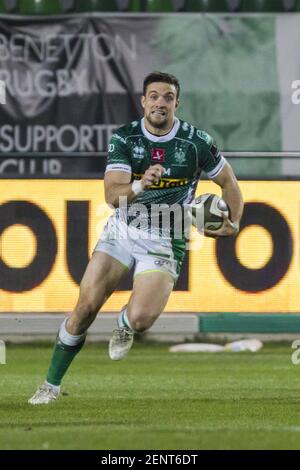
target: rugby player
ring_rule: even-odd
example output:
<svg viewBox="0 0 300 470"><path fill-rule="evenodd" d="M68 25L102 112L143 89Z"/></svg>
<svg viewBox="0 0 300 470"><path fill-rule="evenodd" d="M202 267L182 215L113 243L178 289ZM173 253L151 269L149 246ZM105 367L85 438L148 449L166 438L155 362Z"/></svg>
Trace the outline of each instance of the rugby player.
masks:
<svg viewBox="0 0 300 470"><path fill-rule="evenodd" d="M185 234L174 237L174 221L169 226L169 232L165 232L163 223L151 224L152 206L163 205L168 207L176 205L182 208L193 199L201 171L222 188L222 196L230 208L230 219L225 216L222 227L215 231L205 231L206 236L224 237L237 235L243 208L242 195L231 167L221 154L211 136L193 125L179 119L175 115L179 104L180 86L177 78L167 73L154 72L145 77L141 102L144 112L143 118L123 126L115 131L110 142L107 165L104 179L106 203L116 208L94 250L81 282L78 302L72 314L63 321L58 333L46 380L28 402L32 404L46 404L58 398L62 379L75 356L83 346L88 329L102 306L114 291L125 273L134 265L134 283L128 305L124 306L118 318L118 323L109 343L109 355L112 360L120 360L127 354L132 345L135 332L142 332L150 328L163 311L178 277L185 253Z"/></svg>

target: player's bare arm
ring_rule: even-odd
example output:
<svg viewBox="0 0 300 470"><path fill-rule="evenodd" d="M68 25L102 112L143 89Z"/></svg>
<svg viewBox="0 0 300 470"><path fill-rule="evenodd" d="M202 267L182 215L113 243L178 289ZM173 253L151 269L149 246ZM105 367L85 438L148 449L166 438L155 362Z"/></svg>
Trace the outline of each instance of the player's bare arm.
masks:
<svg viewBox="0 0 300 470"><path fill-rule="evenodd" d="M220 229L215 231L205 230L205 235L214 238L219 237L234 236L238 234L240 220L242 216L244 204L241 192L237 180L231 167L228 163L225 163L223 170L212 180L222 188L222 196L230 208L230 218L224 215L224 223Z"/></svg>
<svg viewBox="0 0 300 470"><path fill-rule="evenodd" d="M114 207L119 207L119 197L127 197L129 204L138 196L139 192L141 192L152 186L153 183L158 183L163 173L164 169L160 164L156 164L149 167L145 172L142 178L131 183L131 176L128 172L116 171L107 172L104 179L105 193L105 199L108 204Z"/></svg>

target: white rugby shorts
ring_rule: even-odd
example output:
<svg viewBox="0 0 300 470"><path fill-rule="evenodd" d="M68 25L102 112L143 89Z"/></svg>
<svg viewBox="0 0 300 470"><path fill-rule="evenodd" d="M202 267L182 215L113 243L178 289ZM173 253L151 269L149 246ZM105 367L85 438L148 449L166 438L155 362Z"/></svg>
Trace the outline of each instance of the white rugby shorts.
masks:
<svg viewBox="0 0 300 470"><path fill-rule="evenodd" d="M134 276L145 273L158 272L165 272L171 275L175 282L178 278L185 250L181 239L179 251L177 241L170 238L151 239L150 233L129 226L123 221L117 219L112 215L105 226L101 236L95 247L94 251L101 251L106 253L116 259L130 270L135 264L134 271Z"/></svg>

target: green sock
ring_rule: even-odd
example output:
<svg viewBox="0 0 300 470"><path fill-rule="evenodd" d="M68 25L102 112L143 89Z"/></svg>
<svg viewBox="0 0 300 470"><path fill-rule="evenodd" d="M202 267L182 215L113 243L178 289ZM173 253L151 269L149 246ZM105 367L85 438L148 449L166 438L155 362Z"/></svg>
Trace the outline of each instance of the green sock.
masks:
<svg viewBox="0 0 300 470"><path fill-rule="evenodd" d="M76 355L81 349L85 341L85 337L81 343L75 346L69 346L62 343L58 337L57 337L52 356L46 379L48 383L58 386L61 384L62 379L70 365L72 361Z"/></svg>

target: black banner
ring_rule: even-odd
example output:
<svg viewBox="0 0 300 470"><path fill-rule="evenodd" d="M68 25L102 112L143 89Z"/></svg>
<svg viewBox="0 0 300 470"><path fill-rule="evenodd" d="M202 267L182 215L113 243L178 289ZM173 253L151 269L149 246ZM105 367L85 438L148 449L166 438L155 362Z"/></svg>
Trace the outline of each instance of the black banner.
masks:
<svg viewBox="0 0 300 470"><path fill-rule="evenodd" d="M5 81L6 91L6 104L0 107L0 153L18 152L22 154L44 152L50 154L54 152L70 153L97 152L104 157L111 136L115 128L126 122L134 120L141 114L140 99L143 78L145 74L151 70L151 61L141 64L138 58L142 56L143 42L140 38L145 37L145 43L151 24L148 19L140 18L137 25L134 18L73 16L45 19L1 19L0 24L0 83Z"/></svg>

